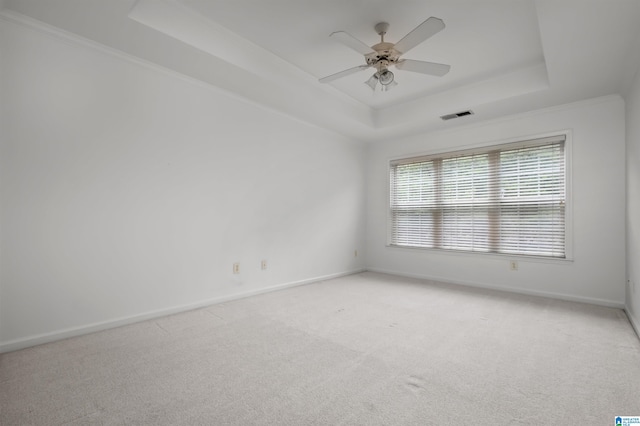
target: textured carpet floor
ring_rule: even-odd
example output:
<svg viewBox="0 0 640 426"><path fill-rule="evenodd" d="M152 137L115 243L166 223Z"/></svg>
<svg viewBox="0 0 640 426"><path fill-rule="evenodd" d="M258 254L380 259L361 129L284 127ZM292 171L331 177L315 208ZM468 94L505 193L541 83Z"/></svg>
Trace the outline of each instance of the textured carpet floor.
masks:
<svg viewBox="0 0 640 426"><path fill-rule="evenodd" d="M613 425L614 415L640 415L640 344L622 310L434 283L370 273L365 273L284 290L1 355L0 360L0 424L5 425L338 425L443 425Z"/></svg>

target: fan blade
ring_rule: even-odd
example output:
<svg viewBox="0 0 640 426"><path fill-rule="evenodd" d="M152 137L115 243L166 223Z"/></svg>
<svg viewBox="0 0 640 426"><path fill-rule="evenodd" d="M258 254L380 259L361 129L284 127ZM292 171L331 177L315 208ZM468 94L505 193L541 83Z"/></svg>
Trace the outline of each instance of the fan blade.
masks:
<svg viewBox="0 0 640 426"><path fill-rule="evenodd" d="M365 64L342 71L319 79L319 83L327 83L346 76L368 68L371 65Z"/></svg>
<svg viewBox="0 0 640 426"><path fill-rule="evenodd" d="M411 49L429 38L445 28L445 24L440 18L430 17L409 33L397 43L396 43L394 47L398 52L405 53Z"/></svg>
<svg viewBox="0 0 640 426"><path fill-rule="evenodd" d="M397 63L396 67L401 70L425 74L436 76L442 76L448 73L450 69L450 65L448 65L430 62L416 60L406 59L407 60L402 60Z"/></svg>
<svg viewBox="0 0 640 426"><path fill-rule="evenodd" d="M330 37L331 37L354 50L364 55L374 52L372 48L348 33L344 31L338 31L331 34Z"/></svg>

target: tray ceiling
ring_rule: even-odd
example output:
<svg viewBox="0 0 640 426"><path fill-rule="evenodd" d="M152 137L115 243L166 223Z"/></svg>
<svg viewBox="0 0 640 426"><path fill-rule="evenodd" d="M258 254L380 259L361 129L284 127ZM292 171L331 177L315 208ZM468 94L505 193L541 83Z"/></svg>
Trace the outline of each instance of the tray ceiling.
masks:
<svg viewBox="0 0 640 426"><path fill-rule="evenodd" d="M1 18L37 27L61 37L80 39L171 70L270 108L360 140L373 141L453 126L624 91L640 61L640 2L633 0L457 0L395 1L371 0L122 0L108 3L100 0L3 0ZM406 58L451 64L451 71L443 77L434 77L393 69L399 85L389 92L372 92L364 83L373 72L371 68L328 84L318 83L318 78L364 63L363 56L328 37L333 32L343 29L371 46L380 40L372 27L381 20L391 23L385 39L394 43L431 15L442 19L447 27L406 54ZM474 115L444 123L439 116L472 108Z"/></svg>

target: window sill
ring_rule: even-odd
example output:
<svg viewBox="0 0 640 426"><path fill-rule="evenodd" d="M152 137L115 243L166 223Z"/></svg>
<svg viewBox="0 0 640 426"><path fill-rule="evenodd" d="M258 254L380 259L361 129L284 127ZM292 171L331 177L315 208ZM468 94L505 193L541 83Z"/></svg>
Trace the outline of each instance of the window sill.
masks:
<svg viewBox="0 0 640 426"><path fill-rule="evenodd" d="M437 249L433 248L419 247L399 246L387 244L385 247L392 250L418 252L428 252L441 255L464 257L483 257L497 259L503 259L516 260L526 262L553 264L572 264L575 260L569 257L565 258L558 258L526 255L494 253L473 252L458 250Z"/></svg>

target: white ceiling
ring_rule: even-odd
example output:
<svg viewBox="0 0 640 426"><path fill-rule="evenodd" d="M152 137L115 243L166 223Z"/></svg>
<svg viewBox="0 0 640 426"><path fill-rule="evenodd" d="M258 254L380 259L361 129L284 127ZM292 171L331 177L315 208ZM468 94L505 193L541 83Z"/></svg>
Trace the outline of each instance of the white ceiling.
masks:
<svg viewBox="0 0 640 426"><path fill-rule="evenodd" d="M211 0L55 0L4 0L2 18L35 26L62 37L80 37L215 86L272 109L361 140L378 140L448 127L624 91L640 61L640 0ZM389 92L373 92L363 83L373 72L370 68L326 85L316 79L364 63L362 56L327 36L343 29L371 46L380 40L372 27L382 20L391 24L385 39L394 43L431 15L443 19L446 28L406 54L406 58L451 64L451 71L443 77L433 77L394 69L399 85ZM438 116L471 108L475 115L443 123Z"/></svg>
<svg viewBox="0 0 640 426"><path fill-rule="evenodd" d="M452 64L450 74L443 77L433 77L394 69L399 86L386 93L374 92L363 83L374 72L369 70L335 81L334 87L369 107L382 108L430 95L435 92L510 72L523 67L544 63L534 4L530 1L514 0L484 2L465 2L461 9L461 3L449 0L431 1L346 1L342 0L308 1L293 1L279 0L271 1L237 0L231 1L183 0L184 4L276 55L316 78L323 77L365 63L361 55L328 37L333 31L344 30L371 46L381 41L373 26L380 21L390 22L390 27L385 39L395 43L431 15L444 20L446 28L408 53L405 58Z"/></svg>

